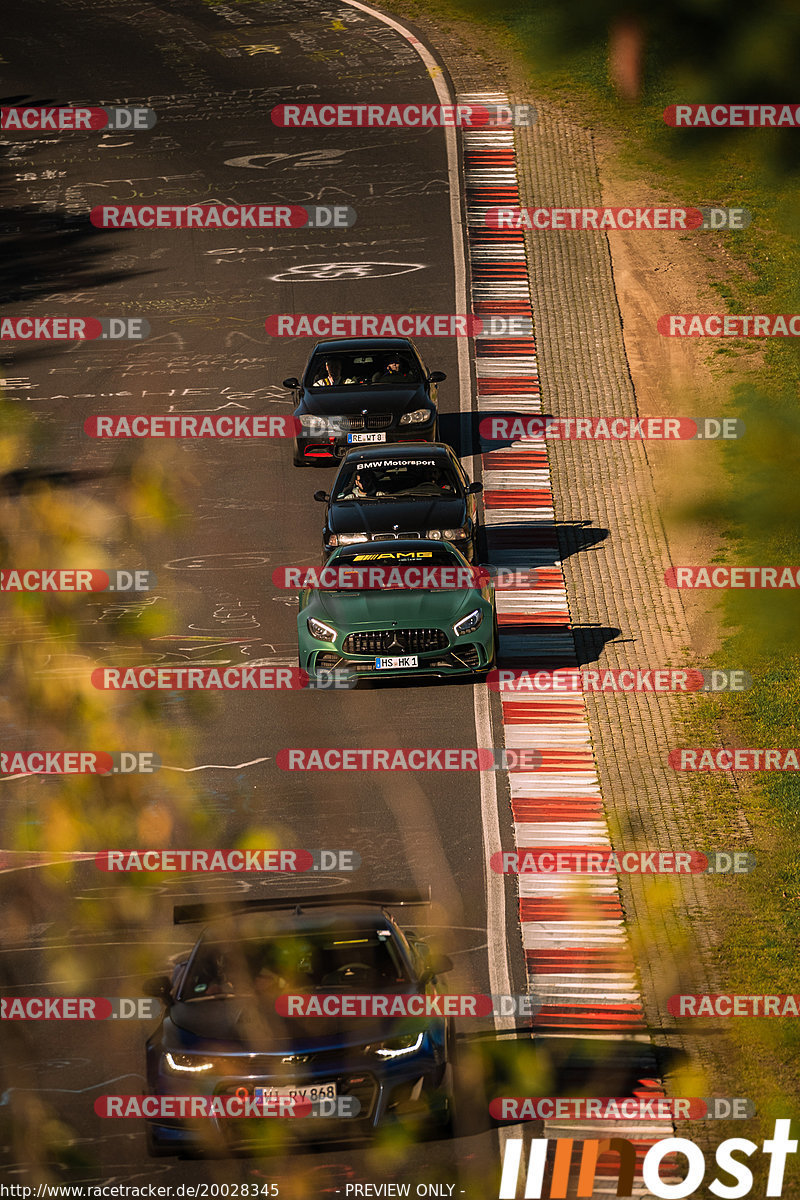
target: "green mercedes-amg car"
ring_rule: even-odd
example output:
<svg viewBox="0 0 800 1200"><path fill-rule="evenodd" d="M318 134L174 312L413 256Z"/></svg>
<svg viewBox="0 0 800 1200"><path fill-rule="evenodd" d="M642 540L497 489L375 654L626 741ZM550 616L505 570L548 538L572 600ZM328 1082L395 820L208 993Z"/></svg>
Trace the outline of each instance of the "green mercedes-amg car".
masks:
<svg viewBox="0 0 800 1200"><path fill-rule="evenodd" d="M369 678L420 676L485 676L495 665L498 638L494 590L488 572L474 569L453 545L430 539L407 539L378 545L374 542L337 549L318 572L320 585L301 591L298 621L299 664L312 677L334 672Z"/></svg>

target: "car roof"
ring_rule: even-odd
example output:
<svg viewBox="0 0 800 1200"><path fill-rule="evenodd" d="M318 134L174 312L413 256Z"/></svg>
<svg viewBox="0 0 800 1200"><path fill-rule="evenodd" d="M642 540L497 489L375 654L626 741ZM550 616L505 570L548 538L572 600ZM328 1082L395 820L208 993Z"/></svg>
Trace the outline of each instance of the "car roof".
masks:
<svg viewBox="0 0 800 1200"><path fill-rule="evenodd" d="M322 350L331 352L342 351L370 350L385 351L393 349L401 349L406 350L413 349L413 343L406 337L373 337L371 338L325 339L315 344L312 355Z"/></svg>
<svg viewBox="0 0 800 1200"><path fill-rule="evenodd" d="M445 458L450 462L451 454L450 448L444 443L421 442L417 443L384 444L371 447L365 446L354 448L348 451L342 461L342 467L355 461L365 462L390 458L400 461L407 459L416 459L423 456Z"/></svg>

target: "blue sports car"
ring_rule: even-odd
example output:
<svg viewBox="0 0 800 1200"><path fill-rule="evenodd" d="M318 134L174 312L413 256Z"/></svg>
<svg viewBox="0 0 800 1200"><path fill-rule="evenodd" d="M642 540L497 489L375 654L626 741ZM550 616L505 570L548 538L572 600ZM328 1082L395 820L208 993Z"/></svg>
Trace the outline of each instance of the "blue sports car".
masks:
<svg viewBox="0 0 800 1200"><path fill-rule="evenodd" d="M175 908L175 924L209 919L193 949L174 966L172 973L147 981L144 992L164 1002L162 1021L147 1043L147 1080L151 1096L249 1097L264 1103L282 1097L327 1103L328 1113L278 1121L248 1116L202 1116L193 1120L161 1116L147 1122L147 1149L152 1156L266 1152L275 1145L276 1123L284 1136L353 1142L370 1137L379 1126L399 1120L425 1130L450 1126L453 1113L453 1020L442 1016L368 1016L282 1015L281 997L302 995L305 1003L330 997L404 997L440 995L437 977L453 967L448 957L434 957L421 937L402 931L385 905L429 903L417 893L369 892L298 899L241 901L225 906L192 905Z"/></svg>

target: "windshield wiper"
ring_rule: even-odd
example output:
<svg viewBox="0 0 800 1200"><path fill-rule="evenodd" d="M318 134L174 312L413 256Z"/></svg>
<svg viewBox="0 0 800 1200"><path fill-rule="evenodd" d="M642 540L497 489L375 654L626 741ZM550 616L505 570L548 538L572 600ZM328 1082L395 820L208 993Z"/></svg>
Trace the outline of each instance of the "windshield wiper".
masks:
<svg viewBox="0 0 800 1200"><path fill-rule="evenodd" d="M346 496L342 498L342 501L357 501L361 503L379 502L386 501L396 501L399 497L387 495L385 496L374 496L354 497Z"/></svg>
<svg viewBox="0 0 800 1200"><path fill-rule="evenodd" d="M411 500L424 500L455 499L459 498L455 494L433 493L409 493L405 494L401 494L395 497L396 499Z"/></svg>
<svg viewBox="0 0 800 1200"><path fill-rule="evenodd" d="M355 497L345 495L347 496L337 497L332 500L332 503L346 503L353 502L366 503L375 502L384 499L390 499L390 497Z"/></svg>

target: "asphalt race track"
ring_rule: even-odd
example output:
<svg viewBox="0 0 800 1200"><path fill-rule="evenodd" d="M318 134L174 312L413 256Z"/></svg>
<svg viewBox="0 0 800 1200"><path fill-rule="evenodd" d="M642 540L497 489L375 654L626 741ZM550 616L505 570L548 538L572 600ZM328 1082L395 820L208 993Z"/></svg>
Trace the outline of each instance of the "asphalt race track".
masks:
<svg viewBox="0 0 800 1200"><path fill-rule="evenodd" d="M312 339L267 337L263 323L271 313L459 312L446 139L442 130L280 129L268 117L279 102L328 100L437 102L434 84L417 52L392 28L355 6L282 0L244 5L12 0L5 13L3 105L140 104L158 113L154 129L129 134L92 132L6 136L3 188L3 313L145 318L152 332L146 341L4 344L6 395L34 418L38 436L28 465L61 480L70 496L115 505L133 453L129 442L88 438L83 424L91 416L140 413L289 415L292 404L280 381L302 371ZM507 991L525 991L525 965L513 899L487 916L487 837L512 845L510 818L494 834L484 825L488 783L476 772L283 772L274 761L283 747L470 747L503 744L498 695L466 684L409 682L348 691L223 692L196 702L184 693L159 693L150 703L165 744L132 747L160 754L151 817L139 815L142 844L158 844L157 798L163 777L180 778L192 816L206 821L199 845L232 846L247 830L269 831L279 845L355 850L362 867L302 885L309 890L431 886L433 907L408 919L457 962L452 989L490 991L504 969ZM52 679L75 679L91 665L295 665L296 598L274 586L271 572L284 565L318 564L323 509L311 497L332 479L331 468L294 470L288 439L181 440L135 447L163 466L163 490L173 493L171 522L153 535L145 512L133 512L114 566L154 571L158 584L139 609L92 596L81 610L81 660L50 638L43 669ZM223 1162L149 1161L138 1122L101 1120L92 1109L99 1094L143 1092L143 1043L155 1023L133 1020L117 1024L27 1023L8 1036L14 1048L0 1108L22 1115L22 1129L3 1149L3 1177L18 1183L59 1145L53 1179L127 1183L276 1182L282 1195L338 1195L348 1183L453 1184L455 1194L490 1195L500 1169L499 1137L475 1083L475 1119L459 1135L383 1151L347 1148ZM171 924L171 905L189 896L288 895L296 882L235 877L160 879L139 888L140 913L115 909L116 881L87 861L59 873L25 857L48 817L49 780L3 779L3 843L3 894L16 916L5 928L1 976L5 995L74 994L74 950L91 969L78 993L138 997L142 981L194 938ZM351 229L97 230L87 220L95 205L163 203L332 204L352 206L358 217ZM419 339L427 367L448 374L440 389L441 432L475 471L479 463L468 409L473 391L467 358L452 339ZM4 710L4 746L36 746L36 708L18 717ZM463 1031L464 1047L499 1043L490 1018ZM143 654L129 648L145 615ZM4 639L14 646L17 626L4 617ZM24 891L26 924L13 906ZM110 709L127 698L103 693Z"/></svg>

